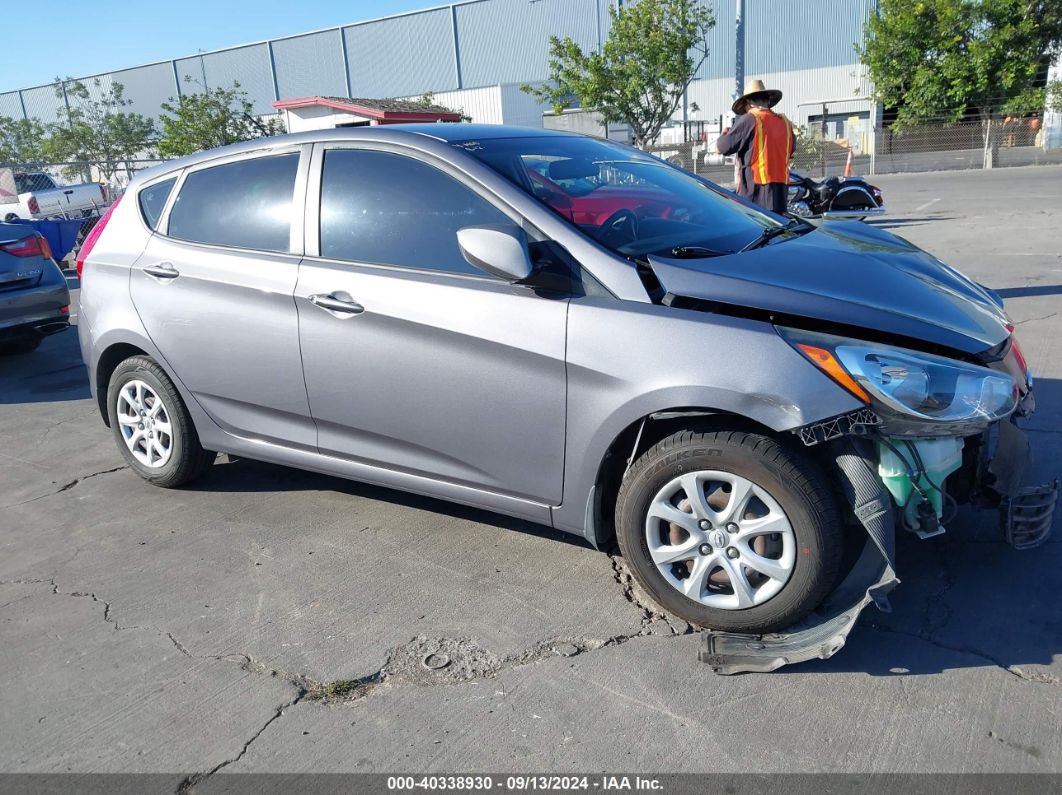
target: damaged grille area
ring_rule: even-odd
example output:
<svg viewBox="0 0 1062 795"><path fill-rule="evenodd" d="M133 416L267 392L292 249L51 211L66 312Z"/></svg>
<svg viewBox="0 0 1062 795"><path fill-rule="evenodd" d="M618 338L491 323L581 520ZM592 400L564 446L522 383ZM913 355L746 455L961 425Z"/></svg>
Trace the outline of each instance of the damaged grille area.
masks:
<svg viewBox="0 0 1062 795"><path fill-rule="evenodd" d="M862 408L852 412L795 429L793 433L798 434L805 446L812 446L848 435L865 435L868 429L877 427L881 425L881 419L870 408Z"/></svg>
<svg viewBox="0 0 1062 795"><path fill-rule="evenodd" d="M1005 497L1000 508L1005 541L1017 550L1031 549L1045 543L1051 533L1053 516L1059 493L1059 482L1056 478L1052 483L1041 486L1023 488L1017 496Z"/></svg>

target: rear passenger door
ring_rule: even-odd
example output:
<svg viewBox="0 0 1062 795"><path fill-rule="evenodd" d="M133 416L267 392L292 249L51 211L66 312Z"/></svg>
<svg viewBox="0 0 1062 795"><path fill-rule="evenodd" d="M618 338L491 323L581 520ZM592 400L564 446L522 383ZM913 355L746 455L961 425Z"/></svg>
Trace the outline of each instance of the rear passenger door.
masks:
<svg viewBox="0 0 1062 795"><path fill-rule="evenodd" d="M302 244L302 211L305 193L305 164L300 168L300 147L251 153L190 167L159 203L163 185L145 187L138 196L143 221L157 229L131 273L131 296L150 337L174 373L217 424L225 430L241 436L312 449L316 446L316 430L310 417L303 380L294 295Z"/></svg>

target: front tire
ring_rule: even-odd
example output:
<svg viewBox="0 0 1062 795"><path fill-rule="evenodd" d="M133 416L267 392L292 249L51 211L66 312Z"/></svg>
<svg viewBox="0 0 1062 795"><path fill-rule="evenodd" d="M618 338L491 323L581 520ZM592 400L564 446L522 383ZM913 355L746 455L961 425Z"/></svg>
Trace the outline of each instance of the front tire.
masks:
<svg viewBox="0 0 1062 795"><path fill-rule="evenodd" d="M759 634L781 630L794 624L820 604L835 583L843 548L843 526L830 485L813 460L761 434L725 431L683 431L663 439L636 460L624 478L617 497L616 516L617 541L638 583L665 609L698 626L727 631Z"/></svg>
<svg viewBox="0 0 1062 795"><path fill-rule="evenodd" d="M107 401L109 423L121 453L131 468L147 482L165 488L175 488L200 477L212 464L217 454L203 449L186 407L171 380L152 358L144 356L136 356L122 362L114 371L109 382Z"/></svg>

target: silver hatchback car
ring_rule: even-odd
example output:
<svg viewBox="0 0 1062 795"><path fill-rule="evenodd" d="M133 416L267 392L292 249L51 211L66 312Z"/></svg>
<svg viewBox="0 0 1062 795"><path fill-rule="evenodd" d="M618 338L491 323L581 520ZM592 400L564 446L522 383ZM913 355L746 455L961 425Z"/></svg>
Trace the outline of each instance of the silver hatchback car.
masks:
<svg viewBox="0 0 1062 795"><path fill-rule="evenodd" d="M905 241L860 223L815 223L768 214L725 190L633 148L576 135L490 126L437 124L321 131L254 141L174 161L141 174L81 250L80 341L100 410L129 466L152 484L176 488L203 474L220 451L448 499L551 525L604 548L616 540L635 577L663 607L695 624L733 633L772 633L802 621L832 621L830 593L854 592L853 604L877 600L893 585L893 527L926 536L941 532L957 500L987 497L1008 516L1006 529L1015 545L1039 543L1050 526L1051 491L1038 492L1044 510L1019 510L1026 440L1014 420L1032 410L1031 378L999 298Z"/></svg>

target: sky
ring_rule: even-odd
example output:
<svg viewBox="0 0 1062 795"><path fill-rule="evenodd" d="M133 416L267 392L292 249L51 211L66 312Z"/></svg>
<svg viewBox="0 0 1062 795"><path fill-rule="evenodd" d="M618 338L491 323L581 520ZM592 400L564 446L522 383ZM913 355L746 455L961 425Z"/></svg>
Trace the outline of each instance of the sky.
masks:
<svg viewBox="0 0 1062 795"><path fill-rule="evenodd" d="M58 76L78 77L270 38L446 4L446 0L291 0L284 2L270 0L95 0L91 3L68 3L22 2L5 4L3 15L5 31L21 31L21 35L5 35L0 44L0 92L48 83Z"/></svg>

